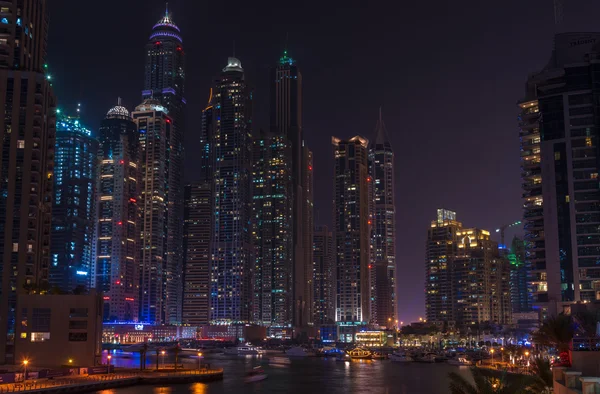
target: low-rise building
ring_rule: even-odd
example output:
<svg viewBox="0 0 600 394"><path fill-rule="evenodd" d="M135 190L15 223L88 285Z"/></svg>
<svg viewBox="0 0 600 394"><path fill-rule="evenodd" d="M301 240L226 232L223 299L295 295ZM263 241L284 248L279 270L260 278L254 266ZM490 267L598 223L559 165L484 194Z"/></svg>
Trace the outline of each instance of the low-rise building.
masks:
<svg viewBox="0 0 600 394"><path fill-rule="evenodd" d="M26 360L30 366L50 367L64 365L93 366L99 363L101 352L102 314L103 299L93 290L87 295L19 295L18 300L16 332L15 363L20 364Z"/></svg>

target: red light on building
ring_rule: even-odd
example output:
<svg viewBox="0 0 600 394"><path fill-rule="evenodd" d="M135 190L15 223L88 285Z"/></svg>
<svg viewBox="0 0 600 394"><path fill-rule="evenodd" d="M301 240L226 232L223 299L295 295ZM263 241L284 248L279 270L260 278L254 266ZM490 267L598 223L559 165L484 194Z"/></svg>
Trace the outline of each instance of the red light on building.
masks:
<svg viewBox="0 0 600 394"><path fill-rule="evenodd" d="M182 51L182 47L178 46L177 49L177 51Z"/></svg>
<svg viewBox="0 0 600 394"><path fill-rule="evenodd" d="M368 268L371 269L372 269L372 265L369 265Z"/></svg>
<svg viewBox="0 0 600 394"><path fill-rule="evenodd" d="M104 295L103 300L110 300L110 297L109 296L105 296Z"/></svg>
<svg viewBox="0 0 600 394"><path fill-rule="evenodd" d="M372 221L370 220L368 220L368 225L371 225L372 223Z"/></svg>
<svg viewBox="0 0 600 394"><path fill-rule="evenodd" d="M161 42L160 41L156 41L155 44L156 45L161 45Z"/></svg>
<svg viewBox="0 0 600 394"><path fill-rule="evenodd" d="M124 164L124 160L120 160L120 164Z"/></svg>
<svg viewBox="0 0 600 394"><path fill-rule="evenodd" d="M309 171L312 171L313 169L313 168L310 164L308 167Z"/></svg>
<svg viewBox="0 0 600 394"><path fill-rule="evenodd" d="M367 180L367 182L371 182L371 177L368 177Z"/></svg>
<svg viewBox="0 0 600 394"><path fill-rule="evenodd" d="M129 201L135 203L136 203L136 199L132 198L130 198Z"/></svg>
<svg viewBox="0 0 600 394"><path fill-rule="evenodd" d="M117 280L115 283L118 285L120 285L121 281L120 283L120 280Z"/></svg>
<svg viewBox="0 0 600 394"><path fill-rule="evenodd" d="M134 299L132 298L126 297L125 300L128 301L134 301Z"/></svg>
<svg viewBox="0 0 600 394"><path fill-rule="evenodd" d="M122 225L122 222L120 221L116 223L118 224L116 225Z"/></svg>
<svg viewBox="0 0 600 394"><path fill-rule="evenodd" d="M171 120L167 119L166 120L165 119L166 123L171 123Z"/></svg>

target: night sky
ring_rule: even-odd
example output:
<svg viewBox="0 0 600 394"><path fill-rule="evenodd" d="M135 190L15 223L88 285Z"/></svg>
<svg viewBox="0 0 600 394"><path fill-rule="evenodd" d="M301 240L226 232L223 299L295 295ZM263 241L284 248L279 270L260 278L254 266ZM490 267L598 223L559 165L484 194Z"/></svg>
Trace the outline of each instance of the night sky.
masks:
<svg viewBox="0 0 600 394"><path fill-rule="evenodd" d="M223 1L171 0L169 6L174 20L182 30L186 55L186 85L187 111L185 179L195 179L201 111L207 101L209 88L233 51L243 64L247 79L255 88L255 126L268 129L269 99L268 70L279 58L288 34L288 52L298 63L304 79L304 129L306 141L315 153L315 223L330 223L332 207L332 173L331 136L348 137L359 134L372 139L379 105L383 108L384 119L395 150L395 173L400 321L417 320L424 312L424 252L426 231L438 208L443 207L457 211L458 219L467 226L491 229L522 218L516 100L521 98L528 73L541 69L549 60L555 28L552 0L461 1L342 2L316 1ZM120 95L130 110L140 103L144 72L144 47L152 27L164 14L164 2L157 0L50 0L49 64L60 108L69 112L82 102L82 119L96 131L102 118ZM599 31L600 1L574 0L565 5L563 31Z"/></svg>

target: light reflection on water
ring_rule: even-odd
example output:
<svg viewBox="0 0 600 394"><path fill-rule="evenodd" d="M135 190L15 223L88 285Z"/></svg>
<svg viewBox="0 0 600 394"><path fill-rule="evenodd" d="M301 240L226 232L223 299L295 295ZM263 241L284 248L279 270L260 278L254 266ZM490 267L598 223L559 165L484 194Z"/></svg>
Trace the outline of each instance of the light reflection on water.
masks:
<svg viewBox="0 0 600 394"><path fill-rule="evenodd" d="M445 364L421 364L417 363L403 364L387 361L339 362L334 359L315 358L293 359L290 367L269 365L268 358L226 356L210 354L203 361L211 364L211 367L224 368L225 380L217 382L175 385L166 387L137 386L97 392L101 394L227 394L231 393L242 394L246 393L259 394L284 393L289 394L315 394L319 393L334 394L360 393L405 394L448 394L448 372L457 371L461 374L468 375L468 369L455 367ZM265 381L248 384L244 383L244 373L261 364L269 376ZM111 359L116 366L139 367L139 353L122 360L116 352ZM194 368L198 360L192 358L179 360L189 368ZM156 357L148 356L147 365L149 369L155 367ZM173 360L166 356L166 362L172 364Z"/></svg>

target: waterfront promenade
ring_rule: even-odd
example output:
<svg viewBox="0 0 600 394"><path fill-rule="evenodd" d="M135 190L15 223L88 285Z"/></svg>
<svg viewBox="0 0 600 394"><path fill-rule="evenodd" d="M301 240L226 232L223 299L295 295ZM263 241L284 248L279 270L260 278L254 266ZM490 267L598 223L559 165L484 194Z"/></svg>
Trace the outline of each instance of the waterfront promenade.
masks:
<svg viewBox="0 0 600 394"><path fill-rule="evenodd" d="M187 370L175 372L135 371L119 372L118 370L113 373L101 375L90 375L72 376L49 379L28 380L24 382L16 383L0 384L0 393L33 393L48 394L71 393L81 393L137 385L170 384L209 382L223 379L223 369L202 369L200 370Z"/></svg>

